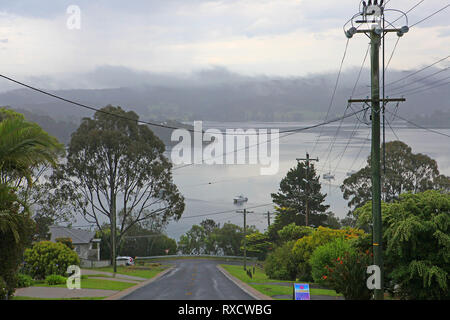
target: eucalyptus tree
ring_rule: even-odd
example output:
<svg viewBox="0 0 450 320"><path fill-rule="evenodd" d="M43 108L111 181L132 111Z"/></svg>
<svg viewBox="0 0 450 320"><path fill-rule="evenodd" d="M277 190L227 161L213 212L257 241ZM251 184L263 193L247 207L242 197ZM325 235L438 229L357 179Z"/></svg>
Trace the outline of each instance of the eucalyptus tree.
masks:
<svg viewBox="0 0 450 320"><path fill-rule="evenodd" d="M394 141L386 143L386 170L382 172L382 197L385 202L391 202L398 199L402 193L410 192L415 193L423 192L427 190L439 190L450 191L450 177L440 174L438 168L437 162L425 154L414 154L410 146L400 141ZM369 155L367 165L343 181L341 188L343 192L344 199L349 200L348 206L355 209L363 206L366 202L371 200L371 164Z"/></svg>
<svg viewBox="0 0 450 320"><path fill-rule="evenodd" d="M96 112L92 118L84 118L79 127L72 136L68 149L67 163L54 176L64 194L74 205L75 212L81 214L90 223L95 223L100 232L106 227L111 229L112 262L116 272L115 258L118 244L122 238L133 225L147 220L156 219L166 222L172 219L179 220L184 210L184 199L172 181L171 164L164 155L165 147L163 143L147 125L138 124L139 117L136 113L109 105Z"/></svg>

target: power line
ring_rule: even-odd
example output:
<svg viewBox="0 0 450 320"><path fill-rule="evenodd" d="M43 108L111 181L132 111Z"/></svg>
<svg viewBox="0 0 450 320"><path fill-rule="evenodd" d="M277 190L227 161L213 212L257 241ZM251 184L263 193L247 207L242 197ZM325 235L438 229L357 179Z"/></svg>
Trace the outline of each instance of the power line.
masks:
<svg viewBox="0 0 450 320"><path fill-rule="evenodd" d="M448 67L443 69L442 69L435 72L431 74L421 78L417 79L414 81L410 83L398 86L396 86L393 88L390 89L392 90L396 90L412 85L416 83L424 80L441 73L446 71L450 69L450 67Z"/></svg>
<svg viewBox="0 0 450 320"><path fill-rule="evenodd" d="M446 6L433 13L419 21L409 27L411 28L423 22L432 17L438 13L444 10L450 6L450 4L447 4Z"/></svg>
<svg viewBox="0 0 450 320"><path fill-rule="evenodd" d="M401 141L401 140L396 133L390 123L386 117L385 119L386 121L391 130L395 137L396 137L397 141Z"/></svg>
<svg viewBox="0 0 450 320"><path fill-rule="evenodd" d="M416 91L408 93L409 96L419 93L427 91L438 88L443 86L448 85L450 84L450 80L449 82L446 82L432 87L423 89Z"/></svg>
<svg viewBox="0 0 450 320"><path fill-rule="evenodd" d="M370 48L370 44L369 44L366 51L363 61L359 70L359 72L352 91L351 96L351 98L354 94L360 79ZM331 145L331 147L328 153L325 161L322 167L322 171L328 163L329 157L334 147L341 128L343 123L343 118L340 122L335 135L334 136L333 141ZM348 105L347 107L344 111L344 117L349 107Z"/></svg>
<svg viewBox="0 0 450 320"><path fill-rule="evenodd" d="M295 134L299 132L308 130L326 125L335 122L339 121L342 119L349 118L362 112L366 111L369 108L366 108L346 115L342 117L337 118L320 123L313 125L301 128L290 130L282 131L287 134L282 136L278 136L277 138L266 140L268 141L261 141L255 144L248 146L222 154L223 156L240 151L246 150L252 147L255 147L263 143L267 143L273 140L279 140L288 136ZM174 171L194 165L194 163L187 163L189 164L182 165L178 167L173 168L172 171ZM210 158L205 160L215 160L215 156Z"/></svg>
<svg viewBox="0 0 450 320"><path fill-rule="evenodd" d="M344 51L339 70L331 98L325 119L325 121L327 120L332 106L333 104L337 89L342 71L342 69L345 59L346 56L349 43L349 39L347 39L347 40ZM323 131L322 127L321 130L317 139L314 145L312 153L313 152L314 152L317 145L319 141Z"/></svg>
<svg viewBox="0 0 450 320"><path fill-rule="evenodd" d="M439 63L449 58L450 56L450 55L447 56L437 61L421 69L411 73L407 75L406 76L391 82L386 84L386 86L390 86L395 83L397 83L410 77L421 72L426 70Z"/></svg>
<svg viewBox="0 0 450 320"><path fill-rule="evenodd" d="M420 1L407 11L406 10L405 15L409 13L422 3L426 0L422 0ZM403 17L403 15L401 15L401 16L392 22L393 23L397 22L399 19Z"/></svg>
<svg viewBox="0 0 450 320"><path fill-rule="evenodd" d="M418 128L429 131L429 132L441 135L450 138L450 135L428 128L424 127L413 122L398 115L399 114L394 114L387 110L385 110L389 113L393 115L397 118L402 120Z"/></svg>
<svg viewBox="0 0 450 320"><path fill-rule="evenodd" d="M352 139L356 133L357 130L359 129L360 123L361 122L357 121L353 130L342 153L341 154L337 164L336 164L335 168L333 172L333 175L335 175L340 164L346 151L347 150L350 143Z"/></svg>
<svg viewBox="0 0 450 320"><path fill-rule="evenodd" d="M438 84L438 85L442 83L442 81L444 81L450 79L450 76L447 77L433 82L415 88L409 89L405 91L400 91L396 90L395 89L393 94L400 94L404 95L408 93L416 91L416 90L425 88L427 89L431 89L433 85Z"/></svg>
<svg viewBox="0 0 450 320"><path fill-rule="evenodd" d="M369 130L366 138L361 146L359 151L357 155L353 161L352 164L348 170L348 172L352 172L351 171L356 163L356 162L359 158L361 153L365 146L367 142L368 140L369 142L369 137L371 133L371 131ZM365 159L364 160L365 162Z"/></svg>
<svg viewBox="0 0 450 320"><path fill-rule="evenodd" d="M0 77L37 92L51 97L86 109L93 111L98 112L119 118L126 120L153 126L169 129L175 130L182 129L186 130L192 133L203 133L203 131L196 131L193 129L171 126L152 122L141 120L132 119L127 117L105 111L96 107L91 106L63 97L35 87L24 83L7 76L0 74ZM230 134L234 136L241 135L247 136L252 135L257 135L257 133L242 133L237 132ZM298 128L279 132L280 133L288 133L292 132L301 131L305 128ZM223 133L228 134L227 131Z"/></svg>
<svg viewBox="0 0 450 320"><path fill-rule="evenodd" d="M209 213L192 216L181 217L179 220L184 219L188 219L201 217L217 215L234 212L237 210L235 209L231 209L233 210L229 210L218 212ZM266 204L258 205L256 206L246 207L246 209L250 209L263 207L271 205L273 205L273 203L270 203Z"/></svg>

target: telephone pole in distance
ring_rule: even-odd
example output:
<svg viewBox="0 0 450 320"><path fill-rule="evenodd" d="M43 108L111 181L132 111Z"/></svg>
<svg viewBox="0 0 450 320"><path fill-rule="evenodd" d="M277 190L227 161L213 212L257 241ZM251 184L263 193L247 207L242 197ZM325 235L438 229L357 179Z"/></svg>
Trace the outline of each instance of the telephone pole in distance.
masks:
<svg viewBox="0 0 450 320"><path fill-rule="evenodd" d="M295 160L300 161L305 161L306 163L306 184L307 182L306 191L306 201L305 208L306 206L305 221L305 225L309 227L309 217L310 213L309 200L310 184L309 175L310 161L314 161L319 162L319 158L313 159L312 160L307 152L306 154L306 158L298 158Z"/></svg>

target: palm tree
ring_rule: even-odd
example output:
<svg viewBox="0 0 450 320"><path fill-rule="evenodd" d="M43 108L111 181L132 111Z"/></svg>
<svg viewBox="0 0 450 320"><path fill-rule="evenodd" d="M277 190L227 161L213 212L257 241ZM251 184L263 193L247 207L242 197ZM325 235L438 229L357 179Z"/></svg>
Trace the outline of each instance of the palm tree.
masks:
<svg viewBox="0 0 450 320"><path fill-rule="evenodd" d="M58 142L57 139L49 135L40 127L36 124L25 120L23 116L10 110L8 113L0 112L3 119L0 123L0 233L6 234L11 231L17 243L19 241L18 224L21 220L18 214L20 205L23 209L23 212L28 212L26 205L19 200L15 193L15 188L11 185L12 181L20 180L24 177L27 181L29 186L31 185L33 168L34 169L42 165L50 165L55 166L58 156L62 154L64 150L63 145Z"/></svg>
<svg viewBox="0 0 450 320"><path fill-rule="evenodd" d="M16 243L20 241L19 229L21 220L19 215L17 214L18 204L19 203L17 197L13 192L13 189L4 184L0 184L0 234L4 234L3 235L11 233L13 236Z"/></svg>
<svg viewBox="0 0 450 320"><path fill-rule="evenodd" d="M29 122L22 118L11 116L0 122L0 183L8 184L13 180L22 178L26 178L29 184L31 184L32 170L41 165L50 165L55 166L58 158L64 151L63 145L58 142L57 139L51 136L35 123Z"/></svg>

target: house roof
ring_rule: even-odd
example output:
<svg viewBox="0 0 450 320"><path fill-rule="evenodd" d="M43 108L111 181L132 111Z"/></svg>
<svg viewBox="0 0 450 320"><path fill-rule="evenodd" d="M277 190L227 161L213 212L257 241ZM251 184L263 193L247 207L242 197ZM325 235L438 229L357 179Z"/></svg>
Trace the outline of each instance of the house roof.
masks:
<svg viewBox="0 0 450 320"><path fill-rule="evenodd" d="M71 238L73 244L85 244L90 243L93 238L95 238L95 232L86 230L69 228L65 227L57 226L49 226L51 235L50 241L55 242L57 238Z"/></svg>

